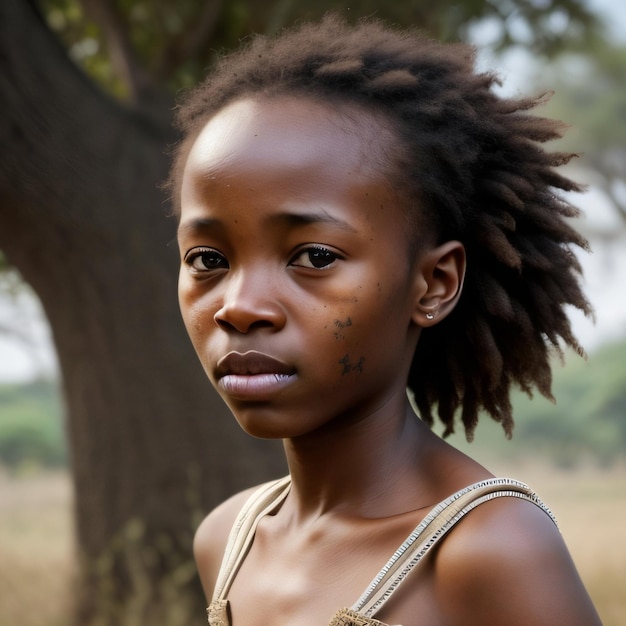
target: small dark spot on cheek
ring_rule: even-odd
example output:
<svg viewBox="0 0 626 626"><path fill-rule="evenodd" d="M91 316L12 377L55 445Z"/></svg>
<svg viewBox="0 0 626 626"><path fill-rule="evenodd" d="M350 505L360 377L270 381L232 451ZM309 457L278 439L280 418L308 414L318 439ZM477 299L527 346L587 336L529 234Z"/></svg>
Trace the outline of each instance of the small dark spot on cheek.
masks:
<svg viewBox="0 0 626 626"><path fill-rule="evenodd" d="M361 356L355 363L350 358L349 354L347 354L343 357L338 362L342 367L342 375L346 375L352 372L362 373L365 357Z"/></svg>
<svg viewBox="0 0 626 626"><path fill-rule="evenodd" d="M335 326L338 330L334 334L335 339L340 340L346 338L343 332L343 329L352 325L352 321L349 316L345 321L337 320L334 321Z"/></svg>
<svg viewBox="0 0 626 626"><path fill-rule="evenodd" d="M340 329L351 326L352 325L352 321L350 317L347 317L345 321L337 320L335 320L335 326Z"/></svg>

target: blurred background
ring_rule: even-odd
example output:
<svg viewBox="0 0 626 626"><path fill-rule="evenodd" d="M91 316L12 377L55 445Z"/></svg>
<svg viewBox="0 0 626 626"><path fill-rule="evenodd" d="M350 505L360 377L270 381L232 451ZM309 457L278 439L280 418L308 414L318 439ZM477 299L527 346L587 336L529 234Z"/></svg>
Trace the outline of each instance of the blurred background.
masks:
<svg viewBox="0 0 626 626"><path fill-rule="evenodd" d="M176 93L196 83L220 52L233 48L251 32L272 33L300 18L318 17L331 7L350 19L374 14L402 25L414 25L440 39L469 41L478 47L478 67L499 73L504 95L555 93L540 114L565 120L572 128L554 148L581 153L567 168L570 176L589 185L586 193L571 199L584 213L577 225L589 240L593 252L578 254L596 321L572 314L573 330L589 354L586 360L570 353L555 362L554 402L515 395L516 429L509 442L496 424L482 422L471 445L455 434L451 441L499 474L512 475L531 484L555 512L575 560L606 626L626 624L626 436L626 15L622 0L399 0L350 2L273 0L4 0L0 9L0 339L0 626L146 624L173 626L204 623L203 603L189 551L193 529L208 510L233 491L284 471L278 447L242 438L204 380L178 319L175 289L177 266L173 221L157 184L167 175L167 146L177 139L169 125Z"/></svg>

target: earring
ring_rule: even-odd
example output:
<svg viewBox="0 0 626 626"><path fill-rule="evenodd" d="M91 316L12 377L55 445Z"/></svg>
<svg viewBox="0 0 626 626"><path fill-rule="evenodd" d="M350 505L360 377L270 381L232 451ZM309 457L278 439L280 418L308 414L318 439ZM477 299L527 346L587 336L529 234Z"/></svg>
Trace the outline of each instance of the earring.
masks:
<svg viewBox="0 0 626 626"><path fill-rule="evenodd" d="M433 320L435 316L434 313L429 313L431 312L427 313L426 314L425 316L427 320L431 321Z"/></svg>

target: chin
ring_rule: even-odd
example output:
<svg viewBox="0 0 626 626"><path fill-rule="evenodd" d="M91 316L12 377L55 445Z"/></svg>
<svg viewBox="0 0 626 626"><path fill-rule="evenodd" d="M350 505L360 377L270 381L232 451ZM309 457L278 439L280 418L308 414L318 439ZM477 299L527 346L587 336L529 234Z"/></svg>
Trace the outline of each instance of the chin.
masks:
<svg viewBox="0 0 626 626"><path fill-rule="evenodd" d="M302 423L292 413L288 415L284 412L278 412L260 403L255 407L247 406L244 410L240 407L234 408L230 407L239 425L245 433L255 438L273 440L279 440L297 437L306 434L307 430L302 428Z"/></svg>

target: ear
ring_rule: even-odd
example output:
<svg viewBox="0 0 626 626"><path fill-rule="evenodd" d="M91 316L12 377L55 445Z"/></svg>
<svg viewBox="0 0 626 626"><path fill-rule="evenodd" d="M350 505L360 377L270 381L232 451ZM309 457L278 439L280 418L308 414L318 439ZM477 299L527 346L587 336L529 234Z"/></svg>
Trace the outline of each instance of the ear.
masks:
<svg viewBox="0 0 626 626"><path fill-rule="evenodd" d="M453 310L461 294L465 274L466 262L465 248L459 241L450 241L424 253L417 264L415 278L415 304L412 319L420 327L429 327L441 321Z"/></svg>

